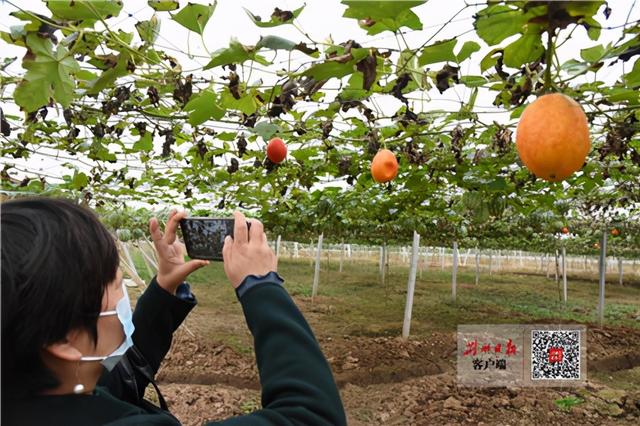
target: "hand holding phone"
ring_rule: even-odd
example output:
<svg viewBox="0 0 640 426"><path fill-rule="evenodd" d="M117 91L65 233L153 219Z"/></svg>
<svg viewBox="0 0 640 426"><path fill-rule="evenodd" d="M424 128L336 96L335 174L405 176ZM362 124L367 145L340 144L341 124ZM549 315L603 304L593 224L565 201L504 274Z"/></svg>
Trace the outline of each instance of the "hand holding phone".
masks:
<svg viewBox="0 0 640 426"><path fill-rule="evenodd" d="M234 236L234 219L230 218L219 218L191 217L189 218L184 218L180 221L180 225L187 252L190 258L195 259L202 259L219 261L223 260L222 250L224 245L225 236ZM247 228L251 224L247 221Z"/></svg>
<svg viewBox="0 0 640 426"><path fill-rule="evenodd" d="M150 220L149 225L149 231L158 255L158 270L156 279L159 285L171 294L175 294L176 288L195 270L208 264L209 262L205 260L191 260L185 263L184 256L184 246L176 237L176 233L178 224L186 215L185 211L178 212L174 210L170 214L163 233L161 230L159 222L155 217Z"/></svg>
<svg viewBox="0 0 640 426"><path fill-rule="evenodd" d="M245 228L239 224L247 220L241 212L234 212L235 221L234 238L229 236L225 238L223 250L224 262L224 269L227 276L231 282L234 288L237 288L248 275L264 275L272 271L277 272L277 259L274 252L268 245L266 236L263 230L263 226L260 221L253 219L249 222L252 226Z"/></svg>

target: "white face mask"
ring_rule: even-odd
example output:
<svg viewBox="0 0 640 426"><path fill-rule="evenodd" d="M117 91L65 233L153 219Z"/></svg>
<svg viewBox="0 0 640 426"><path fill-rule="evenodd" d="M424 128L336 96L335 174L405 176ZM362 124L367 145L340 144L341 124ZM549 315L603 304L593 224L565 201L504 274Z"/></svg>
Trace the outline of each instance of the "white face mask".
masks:
<svg viewBox="0 0 640 426"><path fill-rule="evenodd" d="M108 316L117 315L120 322L124 330L125 338L121 345L110 354L105 356L82 356L79 361L101 361L101 363L108 371L112 371L129 348L133 346L132 336L135 329L132 319L132 312L128 295L126 288L123 283L123 290L124 296L117 302L115 310L101 312L98 316Z"/></svg>

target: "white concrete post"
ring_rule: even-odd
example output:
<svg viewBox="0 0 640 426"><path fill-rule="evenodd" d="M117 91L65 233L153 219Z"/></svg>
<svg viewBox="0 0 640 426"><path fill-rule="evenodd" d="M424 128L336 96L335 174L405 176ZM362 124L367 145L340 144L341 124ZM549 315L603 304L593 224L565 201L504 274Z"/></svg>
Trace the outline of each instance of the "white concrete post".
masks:
<svg viewBox="0 0 640 426"><path fill-rule="evenodd" d="M317 250L316 254L315 265L314 278L312 290L312 302L317 293L318 286L319 282L320 268L321 258L321 254L323 238L323 234L320 234L318 242Z"/></svg>
<svg viewBox="0 0 640 426"><path fill-rule="evenodd" d="M456 241L454 241L453 246L453 250L452 257L453 255L452 264L452 298L455 303L456 298L457 284L457 280L458 258L458 245Z"/></svg>
<svg viewBox="0 0 640 426"><path fill-rule="evenodd" d="M559 252L556 248L555 253L555 278L556 284L559 284L559 269L560 265L559 264Z"/></svg>
<svg viewBox="0 0 640 426"><path fill-rule="evenodd" d="M606 266L606 255L607 233L606 228L603 232L601 241L599 265L599 296L598 311L599 323L601 327L604 321L605 299Z"/></svg>
<svg viewBox="0 0 640 426"><path fill-rule="evenodd" d="M623 284L623 259L619 257L618 260L619 279L619 285L622 286Z"/></svg>
<svg viewBox="0 0 640 426"><path fill-rule="evenodd" d="M546 253L547 262L546 277L548 280L550 277L550 258L549 253Z"/></svg>
<svg viewBox="0 0 640 426"><path fill-rule="evenodd" d="M489 253L489 273L490 277L492 275L493 263L493 258L492 256L493 250L490 250Z"/></svg>
<svg viewBox="0 0 640 426"><path fill-rule="evenodd" d="M475 260L475 285L478 285L479 281L480 269L480 253L479 249L476 249Z"/></svg>
<svg viewBox="0 0 640 426"><path fill-rule="evenodd" d="M562 262L563 284L563 300L566 305L567 299L567 270L566 255L566 251L564 245L562 248Z"/></svg>
<svg viewBox="0 0 640 426"><path fill-rule="evenodd" d="M410 333L411 316L416 277L416 271L418 259L420 237L418 233L414 231L412 248L411 265L408 281L407 290L407 295L405 307L403 326L402 333L402 337L406 339Z"/></svg>

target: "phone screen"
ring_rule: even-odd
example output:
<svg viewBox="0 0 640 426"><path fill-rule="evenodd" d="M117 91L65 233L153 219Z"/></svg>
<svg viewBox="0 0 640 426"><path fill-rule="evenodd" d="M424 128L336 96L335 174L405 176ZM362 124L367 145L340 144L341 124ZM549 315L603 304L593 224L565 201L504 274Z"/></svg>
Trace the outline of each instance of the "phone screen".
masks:
<svg viewBox="0 0 640 426"><path fill-rule="evenodd" d="M190 258L195 259L215 260L219 261L223 260L222 251L225 237L229 235L233 237L234 219L220 218L197 218L186 218L180 221L180 225L187 252Z"/></svg>

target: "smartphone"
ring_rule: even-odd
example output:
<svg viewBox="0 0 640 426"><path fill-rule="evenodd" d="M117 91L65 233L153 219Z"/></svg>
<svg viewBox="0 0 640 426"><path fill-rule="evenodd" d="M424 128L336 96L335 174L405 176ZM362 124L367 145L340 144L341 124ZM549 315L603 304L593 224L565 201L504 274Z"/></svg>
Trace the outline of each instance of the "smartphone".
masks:
<svg viewBox="0 0 640 426"><path fill-rule="evenodd" d="M222 251L224 244L225 237L229 235L233 237L234 233L234 219L228 218L189 217L181 220L180 225L184 241L189 257L193 259L201 259L219 261L223 261ZM250 223L247 221L247 227L250 228Z"/></svg>

